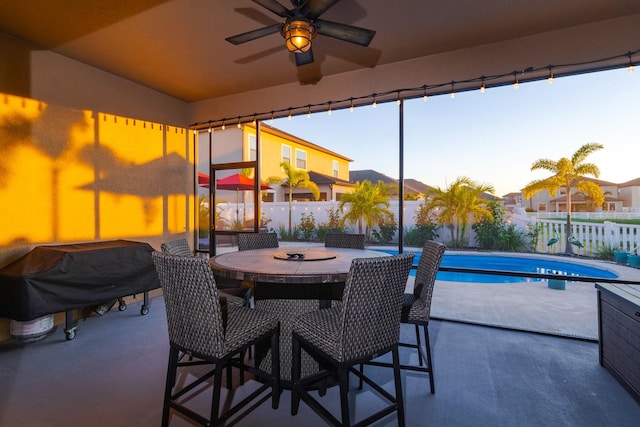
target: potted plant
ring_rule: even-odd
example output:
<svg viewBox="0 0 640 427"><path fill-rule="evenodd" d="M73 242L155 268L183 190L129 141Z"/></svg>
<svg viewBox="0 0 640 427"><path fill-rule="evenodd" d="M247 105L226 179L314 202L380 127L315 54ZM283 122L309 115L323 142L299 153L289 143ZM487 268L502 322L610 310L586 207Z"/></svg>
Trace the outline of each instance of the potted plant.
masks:
<svg viewBox="0 0 640 427"><path fill-rule="evenodd" d="M627 262L628 257L628 253L621 248L618 250L614 251L614 258L615 262L621 264L625 265Z"/></svg>
<svg viewBox="0 0 640 427"><path fill-rule="evenodd" d="M632 250L633 253L629 253L627 256L627 259L629 266L636 268L640 267L640 255L637 254L637 247Z"/></svg>
<svg viewBox="0 0 640 427"><path fill-rule="evenodd" d="M554 279L548 279L548 288L552 289L561 290L565 290L566 284L566 280Z"/></svg>

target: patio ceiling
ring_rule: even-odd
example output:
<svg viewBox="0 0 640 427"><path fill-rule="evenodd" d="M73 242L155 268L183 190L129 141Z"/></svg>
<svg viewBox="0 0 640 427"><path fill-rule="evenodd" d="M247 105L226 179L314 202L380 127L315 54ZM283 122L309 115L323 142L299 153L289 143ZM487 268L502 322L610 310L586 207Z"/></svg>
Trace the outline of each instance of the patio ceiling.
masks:
<svg viewBox="0 0 640 427"><path fill-rule="evenodd" d="M322 36L317 37L313 44L315 63L301 67L295 67L293 56L286 51L281 35L275 34L237 46L225 42L225 37L280 22L280 18L249 0L224 1L220 0L92 0L48 2L25 0L0 3L0 32L32 43L35 50L43 48L141 84L186 102L200 101L286 85L315 84L331 76L378 68L414 59L453 52L571 28L578 29L591 24L640 14L640 3L636 0L572 0L537 2L526 0L488 0L432 1L342 0L324 14L321 18L376 30L376 36L367 48ZM599 56L602 52L619 53L620 43L614 41L616 35L598 34L598 43L587 42L588 27L571 34L575 48L568 52L564 40L539 46L550 60L560 51L566 62ZM511 66L512 55L493 55L487 58L475 58L475 63L490 62L497 68ZM628 50L638 49L636 40L629 40ZM384 74L369 74L370 80L382 79ZM524 62L532 52L522 52ZM281 0L289 8L289 1ZM585 44L580 42L583 32Z"/></svg>

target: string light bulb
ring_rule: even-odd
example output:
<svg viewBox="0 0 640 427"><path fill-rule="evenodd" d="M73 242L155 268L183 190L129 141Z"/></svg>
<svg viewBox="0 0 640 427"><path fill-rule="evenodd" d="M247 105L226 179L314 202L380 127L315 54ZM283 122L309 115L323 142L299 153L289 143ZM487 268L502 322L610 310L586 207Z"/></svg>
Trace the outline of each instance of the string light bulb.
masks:
<svg viewBox="0 0 640 427"><path fill-rule="evenodd" d="M350 98L350 106L349 108L350 112L353 112L354 110L353 98Z"/></svg>
<svg viewBox="0 0 640 427"><path fill-rule="evenodd" d="M237 128L239 128L240 130L241 126L241 118L240 116L238 117Z"/></svg>
<svg viewBox="0 0 640 427"><path fill-rule="evenodd" d="M485 78L483 75L482 78L480 89L480 92L483 93L485 92L486 86L485 88L485 84L484 82Z"/></svg>
<svg viewBox="0 0 640 427"><path fill-rule="evenodd" d="M373 98L372 107L375 108L377 107L376 93L375 95L374 93Z"/></svg>
<svg viewBox="0 0 640 427"><path fill-rule="evenodd" d="M292 118L291 109L289 109L288 116L288 120L291 120Z"/></svg>
<svg viewBox="0 0 640 427"><path fill-rule="evenodd" d="M633 73L634 71L634 65L632 61L632 56L631 52L628 52L627 57L628 55L629 61L628 69L629 73Z"/></svg>
<svg viewBox="0 0 640 427"><path fill-rule="evenodd" d="M256 114L253 115L252 123L255 127L256 124Z"/></svg>
<svg viewBox="0 0 640 427"><path fill-rule="evenodd" d="M329 112L327 112L329 116L332 114L332 110L331 101L329 101L328 106L329 104L328 111Z"/></svg>
<svg viewBox="0 0 640 427"><path fill-rule="evenodd" d="M396 104L399 106L401 104L400 93L398 90L397 95Z"/></svg>
<svg viewBox="0 0 640 427"><path fill-rule="evenodd" d="M225 129L225 121L223 118L221 129L222 130L224 131Z"/></svg>
<svg viewBox="0 0 640 427"><path fill-rule="evenodd" d="M519 87L519 82L517 76L517 72L514 71L514 89L516 89L516 91Z"/></svg>
<svg viewBox="0 0 640 427"><path fill-rule="evenodd" d="M423 101L426 102L427 102L428 97L426 89L427 89L427 87L425 84L423 87Z"/></svg>
<svg viewBox="0 0 640 427"><path fill-rule="evenodd" d="M552 66L549 66L549 75L547 80L549 84L552 84L554 79L554 75L552 70Z"/></svg>
<svg viewBox="0 0 640 427"><path fill-rule="evenodd" d="M307 118L310 119L311 117L311 107L309 104L307 114Z"/></svg>
<svg viewBox="0 0 640 427"><path fill-rule="evenodd" d="M452 81L451 84L451 91L450 95L453 100L455 97L454 81Z"/></svg>
<svg viewBox="0 0 640 427"><path fill-rule="evenodd" d="M271 112L270 124L272 124L273 126L274 120L274 111Z"/></svg>

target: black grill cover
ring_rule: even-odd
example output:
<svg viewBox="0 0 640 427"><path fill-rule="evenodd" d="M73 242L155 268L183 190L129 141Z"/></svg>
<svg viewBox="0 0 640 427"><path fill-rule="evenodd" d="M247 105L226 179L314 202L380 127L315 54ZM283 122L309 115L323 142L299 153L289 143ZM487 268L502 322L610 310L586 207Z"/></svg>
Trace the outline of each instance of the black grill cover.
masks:
<svg viewBox="0 0 640 427"><path fill-rule="evenodd" d="M153 248L146 243L123 240L101 242L52 246L40 246L0 270L0 317L23 321L29 321L45 315L103 303L121 297L160 288L160 285L151 255Z"/></svg>

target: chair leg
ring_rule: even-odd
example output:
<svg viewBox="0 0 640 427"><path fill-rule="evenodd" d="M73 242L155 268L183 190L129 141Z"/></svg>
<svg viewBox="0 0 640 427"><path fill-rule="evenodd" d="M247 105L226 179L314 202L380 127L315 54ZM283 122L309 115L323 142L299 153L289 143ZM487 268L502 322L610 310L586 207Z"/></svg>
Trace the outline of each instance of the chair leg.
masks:
<svg viewBox="0 0 640 427"><path fill-rule="evenodd" d="M232 366L233 365L229 364L226 369L227 388L227 389L231 390L232 388Z"/></svg>
<svg viewBox="0 0 640 427"><path fill-rule="evenodd" d="M169 423L170 407L170 402L173 388L175 384L176 377L179 358L179 353L175 348L170 348L168 363L167 373L163 405L162 424L163 427L167 427Z"/></svg>
<svg viewBox="0 0 640 427"><path fill-rule="evenodd" d="M429 372L430 390L433 395L435 393L434 380L434 372L433 368L431 351L430 346L430 341L428 331L428 325L425 324L423 327L424 330L425 340L426 353Z"/></svg>
<svg viewBox="0 0 640 427"><path fill-rule="evenodd" d="M279 406L280 394L280 368L279 345L279 328L271 335L271 370L273 378L272 391L272 408L277 410Z"/></svg>
<svg viewBox="0 0 640 427"><path fill-rule="evenodd" d="M291 389L291 415L295 415L298 413L300 398L297 388L301 373L301 349L299 341L294 335L292 338L292 356L291 379L292 386Z"/></svg>
<svg viewBox="0 0 640 427"><path fill-rule="evenodd" d="M349 372L348 368L341 367L338 369L340 396L341 414L342 426L346 427L350 426L350 416L348 396L348 378Z"/></svg>
<svg viewBox="0 0 640 427"><path fill-rule="evenodd" d="M358 387L360 390L363 388L363 380L361 375L359 378L359 382ZM361 363L359 367L359 371L362 375L364 372L364 364Z"/></svg>
<svg viewBox="0 0 640 427"><path fill-rule="evenodd" d="M404 410L404 406L402 388L399 354L398 348L397 347L392 350L394 375L395 389L397 410L398 426L401 427L405 426Z"/></svg>
<svg viewBox="0 0 640 427"><path fill-rule="evenodd" d="M423 360L421 351L419 350L421 346L421 341L419 327L416 323L415 325L416 343L418 350L419 365L422 366L423 364Z"/></svg>
<svg viewBox="0 0 640 427"><path fill-rule="evenodd" d="M222 376L223 368L222 364L219 362L216 363L215 372L213 380L213 393L211 407L210 419L209 426L213 427L218 426L219 422L219 413L221 392Z"/></svg>

